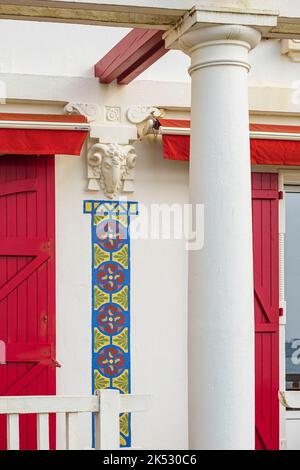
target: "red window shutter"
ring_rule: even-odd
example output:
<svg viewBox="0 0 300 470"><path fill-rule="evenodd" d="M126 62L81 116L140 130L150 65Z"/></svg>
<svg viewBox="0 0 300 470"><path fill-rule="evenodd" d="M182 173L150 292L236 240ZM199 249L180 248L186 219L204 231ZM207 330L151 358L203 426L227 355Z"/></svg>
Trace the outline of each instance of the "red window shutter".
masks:
<svg viewBox="0 0 300 470"><path fill-rule="evenodd" d="M252 173L252 180L253 241L254 259L254 286L255 294L254 298L255 316L255 390L256 412L256 449L274 450L279 449L279 403L278 399L279 381L279 251L278 202L279 198L278 187L278 174Z"/></svg>
<svg viewBox="0 0 300 470"><path fill-rule="evenodd" d="M56 391L55 373L55 297L54 208L54 157L18 156L0 156L0 330L0 339L7 344L7 365L0 365L0 395L54 395ZM36 417L23 415L20 418L20 449L36 449ZM0 416L0 449L6 449L6 416ZM50 416L50 447L55 449L55 416Z"/></svg>

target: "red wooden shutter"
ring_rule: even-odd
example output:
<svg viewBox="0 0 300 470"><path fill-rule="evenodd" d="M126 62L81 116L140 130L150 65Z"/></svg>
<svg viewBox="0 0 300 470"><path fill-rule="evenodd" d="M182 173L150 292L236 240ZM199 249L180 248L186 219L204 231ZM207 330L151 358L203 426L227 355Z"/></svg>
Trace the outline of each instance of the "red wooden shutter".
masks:
<svg viewBox="0 0 300 470"><path fill-rule="evenodd" d="M279 404L278 400L279 380L279 252L278 201L279 197L278 188L278 174L252 173L253 241L254 259L255 321L255 378L256 422L256 449L274 450L279 449Z"/></svg>
<svg viewBox="0 0 300 470"><path fill-rule="evenodd" d="M0 156L0 339L7 344L7 365L0 365L0 395L55 395L55 273L54 230L54 156L9 156ZM20 449L36 449L36 423L35 416L20 416ZM6 416L1 416L0 421L0 449L6 449ZM50 447L55 449L55 416L50 416Z"/></svg>

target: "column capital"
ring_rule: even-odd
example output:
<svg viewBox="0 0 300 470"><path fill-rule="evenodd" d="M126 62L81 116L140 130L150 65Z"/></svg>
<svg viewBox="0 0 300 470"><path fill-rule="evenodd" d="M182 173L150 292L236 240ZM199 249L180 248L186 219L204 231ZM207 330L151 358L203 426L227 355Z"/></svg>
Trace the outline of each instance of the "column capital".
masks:
<svg viewBox="0 0 300 470"><path fill-rule="evenodd" d="M244 27L248 28L252 28L264 36L268 36L277 25L278 19L278 12L264 9L245 9L244 7L236 8L213 6L215 7L201 6L198 5L194 7L181 18L174 27L166 32L163 37L167 48L172 49L181 49L180 43L180 38L187 33L210 27L212 28L225 27L225 38L221 32L216 33L224 39L230 39L226 34L227 31L234 36L241 34ZM248 38L251 44L254 39ZM199 42L204 41L200 37Z"/></svg>
<svg viewBox="0 0 300 470"><path fill-rule="evenodd" d="M261 37L261 33L255 29L247 26L231 24L233 25L198 26L185 33L178 41L180 48L189 55L196 49L208 43L217 43L217 45L230 43L243 42L249 50L253 49L260 41Z"/></svg>
<svg viewBox="0 0 300 470"><path fill-rule="evenodd" d="M181 50L191 57L191 66L188 73L192 74L195 71L206 67L227 65L243 67L249 71L250 65L248 61L248 52L252 49L259 43L261 37L261 33L255 29L247 26L239 25L215 25L213 26L199 26L192 29L181 36L178 41Z"/></svg>

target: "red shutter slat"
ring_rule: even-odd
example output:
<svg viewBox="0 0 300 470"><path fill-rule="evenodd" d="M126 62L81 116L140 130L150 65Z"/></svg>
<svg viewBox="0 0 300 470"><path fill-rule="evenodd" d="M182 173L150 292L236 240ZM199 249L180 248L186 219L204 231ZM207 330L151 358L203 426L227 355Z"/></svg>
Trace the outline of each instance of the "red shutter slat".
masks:
<svg viewBox="0 0 300 470"><path fill-rule="evenodd" d="M54 207L54 156L0 156L0 215L1 219L0 230L0 337L7 345L7 365L0 365L0 395L54 395L56 391L55 381L55 306ZM20 449L37 449L36 417L23 415L20 419ZM6 449L6 417L0 416L0 449ZM51 416L50 437L50 447L55 449L55 421Z"/></svg>
<svg viewBox="0 0 300 470"><path fill-rule="evenodd" d="M279 404L278 400L279 380L279 255L278 202L279 198L278 187L278 174L252 173L252 181L253 241L254 263L254 287L255 293L254 297L255 319L255 391L256 413L256 449L274 450L279 449Z"/></svg>

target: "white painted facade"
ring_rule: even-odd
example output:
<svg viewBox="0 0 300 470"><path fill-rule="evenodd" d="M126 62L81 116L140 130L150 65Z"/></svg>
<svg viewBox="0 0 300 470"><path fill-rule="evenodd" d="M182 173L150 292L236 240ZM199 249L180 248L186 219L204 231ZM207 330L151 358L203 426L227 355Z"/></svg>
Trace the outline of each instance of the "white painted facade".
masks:
<svg viewBox="0 0 300 470"><path fill-rule="evenodd" d="M99 124L104 122L105 105L121 108L122 126L135 127L126 120L126 112L133 105L149 105L165 109L168 118L189 119L191 103L191 81L188 74L189 58L180 51L171 51L128 86L100 85L93 73L93 65L130 30L100 26L43 23L0 20L0 79L5 84L6 102L0 106L2 112L63 114L64 107L68 102L97 104L100 110ZM188 257L184 241L131 240L131 356L132 392L138 394L151 394L153 398L151 410L132 417L132 446L150 449L185 449L189 447L188 428L188 332L187 328L188 282ZM55 166L56 181L57 343L57 359L63 366L57 370L57 394L88 395L91 391L91 242L90 216L83 214L83 201L87 199L103 199L102 193L90 194L87 190L86 147L80 157L57 156ZM255 122L300 125L300 103L295 94L300 66L281 52L281 39L263 39L249 55L249 103L250 121ZM189 164L163 160L161 139L134 142L138 157L135 180L135 193L129 198L145 205L187 203L189 191ZM227 114L234 98L236 106L244 99L244 109L235 115L237 129L242 119L245 129L247 124L246 77L230 76L228 80L234 79L243 89L223 105L223 112ZM91 446L91 423L89 415L82 418L82 448ZM251 320L242 331L235 331L238 341L250 344L245 356L251 356ZM247 408L240 391L237 397L243 410L243 417L252 427L254 404ZM215 169L206 167L205 171L210 175L210 179L203 175L201 180L207 196L212 189ZM244 282L249 287L245 302L251 304L251 257L249 253ZM241 443L225 442L227 446L253 447L253 437L250 430L248 436L241 436ZM293 440L295 423L289 411L287 423L287 438ZM213 75L206 76L209 101L204 106L207 110L215 92L209 88L214 81ZM250 208L245 200L240 207L241 213L249 212L244 221L250 234ZM251 248L249 238L239 247L240 253ZM245 374L244 387L252 387L253 379ZM249 183L246 168L240 183L243 187ZM245 134L239 136L240 147L246 146ZM231 264L232 275L237 277L242 274ZM218 406L212 414L212 423L216 423L218 410ZM208 143L201 141L197 147L205 151ZM194 301L197 308L201 307L202 297ZM237 186L232 193L233 198L240 191ZM209 423L210 416L206 409L205 420ZM200 376L197 389L203 387ZM236 316L241 305L236 303ZM235 171L239 173L244 169L239 166ZM217 212L214 217L226 217ZM228 237L228 251L232 248ZM231 345L226 343L228 355ZM284 416L281 425L283 430L285 425ZM224 148L224 159L229 156ZM58 447L61 435L58 431Z"/></svg>
<svg viewBox="0 0 300 470"><path fill-rule="evenodd" d="M184 241L132 240L131 245L131 353L132 393L150 393L153 397L151 410L133 417L132 430L133 446L145 448L174 448L181 449L187 447L187 280L187 255ZM85 190L87 182L84 157L56 157L56 197L57 207L56 222L57 244L57 358L63 367L57 370L58 394L91 394L91 350L91 218L83 212L83 201L91 196ZM136 190L133 200L138 199L139 203L148 206L152 203L187 203L188 173L186 164L179 162L168 162L161 159L161 146L144 143L136 145L139 156L139 177L136 181ZM82 446L90 447L90 432L84 432ZM90 417L85 419L85 427L90 430ZM155 193L150 189L155 187Z"/></svg>

